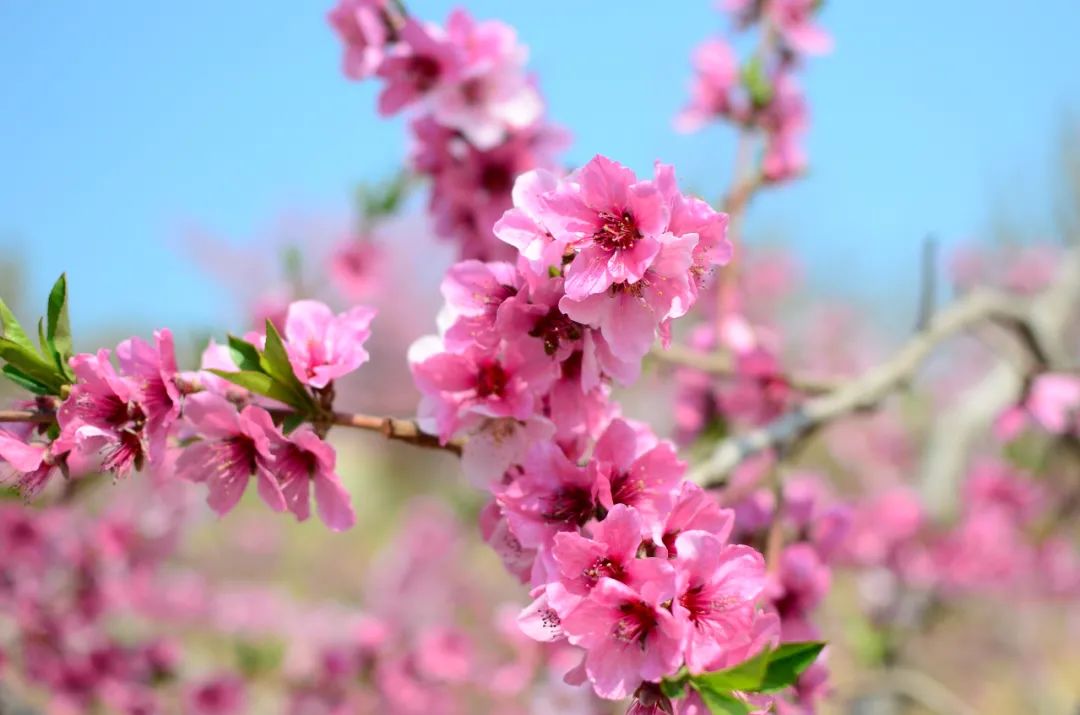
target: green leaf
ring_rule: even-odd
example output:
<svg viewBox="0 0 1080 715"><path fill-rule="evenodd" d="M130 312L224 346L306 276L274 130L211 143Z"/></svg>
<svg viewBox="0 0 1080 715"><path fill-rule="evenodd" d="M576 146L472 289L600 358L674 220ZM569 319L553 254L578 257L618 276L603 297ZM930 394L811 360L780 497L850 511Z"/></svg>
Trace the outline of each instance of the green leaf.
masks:
<svg viewBox="0 0 1080 715"><path fill-rule="evenodd" d="M746 703L725 692L714 690L705 685L700 687L695 686L703 701L713 715L749 715L750 709Z"/></svg>
<svg viewBox="0 0 1080 715"><path fill-rule="evenodd" d="M0 299L0 337L4 338L20 346L31 350L35 349L30 339L6 304Z"/></svg>
<svg viewBox="0 0 1080 715"><path fill-rule="evenodd" d="M48 362L32 347L27 347L6 337L0 339L0 357L24 375L49 388L52 394L60 394L61 388L68 383L65 377L59 373L57 367Z"/></svg>
<svg viewBox="0 0 1080 715"><path fill-rule="evenodd" d="M53 390L27 375L12 365L8 364L3 366L0 370L6 377L14 383L36 395L48 395L53 394Z"/></svg>
<svg viewBox="0 0 1080 715"><path fill-rule="evenodd" d="M260 364L264 372L269 375L286 390L293 394L293 398L288 403L304 410L313 407L313 402L305 387L296 376L281 337L273 323L268 319L266 323L266 338L265 347L260 359Z"/></svg>
<svg viewBox="0 0 1080 715"><path fill-rule="evenodd" d="M269 642L255 643L240 641L235 644L235 649L238 667L241 672L249 677L254 678L272 673L281 665L284 655L284 644L277 642Z"/></svg>
<svg viewBox="0 0 1080 715"><path fill-rule="evenodd" d="M47 331L46 335L49 347L53 354L62 373L67 375L71 372L68 363L73 351L67 300L66 274L61 274L49 294L47 316Z"/></svg>
<svg viewBox="0 0 1080 715"><path fill-rule="evenodd" d="M687 679L684 677L676 679L663 679L660 684L660 688L664 695L671 699L679 699L685 696L687 683Z"/></svg>
<svg viewBox="0 0 1080 715"><path fill-rule="evenodd" d="M282 421L281 427L284 434L288 435L305 422L305 416L299 413L295 412L287 415Z"/></svg>
<svg viewBox="0 0 1080 715"><path fill-rule="evenodd" d="M759 109L768 105L772 100L774 91L770 80L766 72L764 64L760 57L755 56L745 63L741 72L741 80L749 95L754 107Z"/></svg>
<svg viewBox="0 0 1080 715"><path fill-rule="evenodd" d="M216 369L212 369L208 371L230 382L257 394L272 398L283 403L291 405L295 397L292 393L283 387L270 376L261 372L247 371L240 371L236 372Z"/></svg>
<svg viewBox="0 0 1080 715"><path fill-rule="evenodd" d="M727 669L698 675L690 677L695 686L703 685L718 692L726 692L734 690L747 691L756 691L764 680L771 653L767 648L751 659Z"/></svg>
<svg viewBox="0 0 1080 715"><path fill-rule="evenodd" d="M262 371L258 349L252 344L240 338L230 335L227 338L232 359L240 370L261 372Z"/></svg>
<svg viewBox="0 0 1080 715"><path fill-rule="evenodd" d="M825 646L825 642L815 641L808 642L784 643L771 653L764 677L758 690L765 692L779 690L795 683L799 677L816 659Z"/></svg>

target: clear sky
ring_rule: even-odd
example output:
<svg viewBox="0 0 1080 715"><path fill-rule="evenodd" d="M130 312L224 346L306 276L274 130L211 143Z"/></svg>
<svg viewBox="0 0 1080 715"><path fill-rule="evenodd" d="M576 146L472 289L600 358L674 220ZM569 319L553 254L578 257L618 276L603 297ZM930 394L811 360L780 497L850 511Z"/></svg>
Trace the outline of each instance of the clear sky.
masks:
<svg viewBox="0 0 1080 715"><path fill-rule="evenodd" d="M181 227L196 224L245 241L287 211L346 213L355 182L387 175L399 164L405 146L402 122L380 120L373 111L375 86L348 82L339 73L339 45L323 20L328 3L303 0L145 2L130 0L1 0L0 13L0 252L26 260L31 294L41 302L54 275L67 269L72 286L74 321L95 328L123 319L138 326L219 324L225 295L174 247ZM1080 4L1075 0L903 0L829 0L822 19L836 37L836 52L811 64L807 84L815 118L809 141L813 173L796 186L763 198L752 207L751 233L783 232L809 262L812 278L858 295L914 281L920 240L931 230L948 243L976 235L993 213L1024 221L1047 213L1052 156L1066 114L1080 105ZM681 137L671 129L671 117L685 99L691 47L726 24L708 0L547 0L543 2L476 0L465 3L480 18L501 18L517 26L550 104L550 116L574 132L573 164L601 152L646 172L655 158L675 163L684 182L713 196L728 179L733 145L728 129ZM454 4L446 0L409 0L413 13L441 21Z"/></svg>

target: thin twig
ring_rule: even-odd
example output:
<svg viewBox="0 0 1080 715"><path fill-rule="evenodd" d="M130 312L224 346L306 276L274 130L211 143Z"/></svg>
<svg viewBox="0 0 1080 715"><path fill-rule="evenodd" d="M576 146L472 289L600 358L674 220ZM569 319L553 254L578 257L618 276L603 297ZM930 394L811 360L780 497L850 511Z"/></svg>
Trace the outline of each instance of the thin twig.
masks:
<svg viewBox="0 0 1080 715"><path fill-rule="evenodd" d="M461 454L462 444L455 440L442 445L436 436L422 431L414 420L375 416L354 413L334 412L332 421L333 425L377 432L389 439L401 441L424 447L443 449L457 454ZM0 410L0 423L22 423L45 424L52 422L55 418L55 413L26 410ZM291 414L289 410L280 412Z"/></svg>
<svg viewBox="0 0 1080 715"><path fill-rule="evenodd" d="M30 410L0 410L0 423L23 423L46 424L50 423L55 420L55 413L34 411Z"/></svg>
<svg viewBox="0 0 1080 715"><path fill-rule="evenodd" d="M928 235L924 240L922 245L921 266L921 274L918 311L916 319L915 332L920 332L926 329L936 309L937 293L937 254L938 244L934 236Z"/></svg>
<svg viewBox="0 0 1080 715"><path fill-rule="evenodd" d="M726 353L718 352L704 353L685 346L673 344L667 348L654 350L650 353L652 357L661 362L676 366L692 368L710 374L725 377L737 377L738 373L735 369L732 357ZM836 381L789 375L782 376L787 384L798 391L808 394L819 394L831 391L839 385Z"/></svg>

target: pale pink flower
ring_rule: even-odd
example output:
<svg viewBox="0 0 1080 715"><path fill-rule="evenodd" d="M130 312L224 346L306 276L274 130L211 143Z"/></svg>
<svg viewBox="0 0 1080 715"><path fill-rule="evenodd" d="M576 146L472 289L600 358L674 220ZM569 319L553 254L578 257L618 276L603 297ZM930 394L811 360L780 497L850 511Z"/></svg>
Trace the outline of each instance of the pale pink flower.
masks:
<svg viewBox="0 0 1080 715"><path fill-rule="evenodd" d="M595 587L601 578L611 578L622 582L628 578L630 565L635 559L642 542L643 525L641 517L636 510L620 504L612 508L604 519L591 525L588 538L574 531L555 533L552 553L561 573L561 582L571 594L585 595Z"/></svg>
<svg viewBox="0 0 1080 715"><path fill-rule="evenodd" d="M240 499L252 474L256 476L260 496L274 511L284 511L287 505L277 479L271 471L273 464L271 441L278 433L267 411L255 406L248 406L239 411L222 397L212 393L200 393L187 398L184 415L201 439L185 448L177 460L176 476L195 482L205 482L209 489L207 502L216 513L223 514L231 510Z"/></svg>
<svg viewBox="0 0 1080 715"><path fill-rule="evenodd" d="M383 253L379 246L372 241L353 238L340 243L332 252L329 262L329 275L339 293L350 301L369 300L381 284L381 274L384 270L383 261Z"/></svg>
<svg viewBox="0 0 1080 715"><path fill-rule="evenodd" d="M610 284L611 289L574 299L568 294L559 303L560 309L574 321L598 328L615 355L629 361L639 361L655 340L658 328L662 330L662 336L666 336L665 322L682 315L690 308L695 292L691 287L691 268L693 264L693 252L698 240L697 233L678 236L663 233L659 250L636 282ZM569 289L571 279L568 273L566 284Z"/></svg>
<svg viewBox="0 0 1080 715"><path fill-rule="evenodd" d="M338 0L338 4L329 12L327 18L344 45L343 70L347 77L356 80L363 79L373 74L381 62L387 45L390 40L390 12L388 0Z"/></svg>
<svg viewBox="0 0 1080 715"><path fill-rule="evenodd" d="M787 44L795 51L807 54L823 54L829 52L833 44L831 36L813 21L818 8L819 0L768 0L765 4L765 13L775 25Z"/></svg>
<svg viewBox="0 0 1080 715"><path fill-rule="evenodd" d="M715 535L700 531L686 531L676 538L676 564L679 581L679 594L677 602L690 625L685 650L686 665L693 674L720 668L728 649L743 646L753 639L757 613L755 602L765 588L765 563L761 554L748 546L729 545Z"/></svg>
<svg viewBox="0 0 1080 715"><path fill-rule="evenodd" d="M510 263L468 260L454 264L447 272L441 284L441 291L445 301L444 318L453 321L443 337L447 347L453 350L461 350L473 345L492 347L499 342L500 336L496 326L499 310L505 301L518 294L522 278Z"/></svg>
<svg viewBox="0 0 1080 715"><path fill-rule="evenodd" d="M460 49L454 45L440 28L425 25L413 18L408 17L399 31L399 43L388 50L376 70L377 75L386 81L378 100L378 111L385 116L391 115L427 96L442 83L453 80L459 71L461 60Z"/></svg>
<svg viewBox="0 0 1080 715"><path fill-rule="evenodd" d="M718 502L705 490L689 481L682 481L672 506L663 522L654 522L653 527L653 540L658 549L659 555L673 557L678 555L678 535L691 530L711 533L722 542L726 542L732 531L736 514L730 509L721 508Z"/></svg>
<svg viewBox="0 0 1080 715"><path fill-rule="evenodd" d="M14 486L24 498L30 498L38 493L58 470L51 456L49 447L45 444L29 442L11 431L0 427L0 484Z"/></svg>
<svg viewBox="0 0 1080 715"><path fill-rule="evenodd" d="M597 441L589 467L596 470L600 502L609 509L618 504L634 507L650 520L669 510L672 498L687 465L679 459L672 444L666 441L659 441L645 430L637 430L624 420L615 419Z"/></svg>
<svg viewBox="0 0 1080 715"><path fill-rule="evenodd" d="M350 497L335 470L336 454L333 448L317 436L311 428L305 426L298 429L285 439L272 432L271 452L274 460L272 470L278 481L288 509L301 521L306 520L310 512L309 502L311 489L315 491L320 519L332 530L341 531L353 527L356 519Z"/></svg>
<svg viewBox="0 0 1080 715"><path fill-rule="evenodd" d="M675 126L680 132L692 132L701 128L710 121L729 114L733 110L732 91L738 89L739 79L737 58L729 45L717 37L704 42L695 49L693 56L693 65L695 73L690 92L691 98L689 103L676 118Z"/></svg>
<svg viewBox="0 0 1080 715"><path fill-rule="evenodd" d="M284 328L285 346L295 374L301 382L315 388L324 388L334 380L354 371L368 360L369 356L362 344L371 336L370 325L376 310L365 306L357 306L335 316L328 306L312 299L293 302L289 307Z"/></svg>
<svg viewBox="0 0 1080 715"><path fill-rule="evenodd" d="M670 210L658 188L650 181L639 181L630 169L599 154L582 167L555 192L545 198L548 208L543 220L557 239L579 251L566 269L565 293L574 301L603 292L616 283L634 283L640 280L661 249L661 236L667 228Z"/></svg>
<svg viewBox="0 0 1080 715"><path fill-rule="evenodd" d="M533 414L537 395L550 385L555 376L553 363L540 353L540 358L528 355L523 344L507 344L497 353L472 347L459 354L441 351L442 342L433 337L415 342L409 352L409 359L415 383L423 395L419 411L422 421L431 421L435 431L445 443L461 430L477 427L487 419L511 417L518 420L525 420Z"/></svg>
<svg viewBox="0 0 1080 715"><path fill-rule="evenodd" d="M556 175L543 169L526 172L517 177L512 190L513 208L509 209L494 225L494 233L497 238L515 248L529 267L531 273L542 281L547 281L549 267L560 266L565 244L556 240L543 222L547 209L544 196L555 191L560 184Z"/></svg>
<svg viewBox="0 0 1080 715"><path fill-rule="evenodd" d="M188 687L185 693L186 712L196 715L231 715L245 712L247 708L247 700L244 682L238 676L230 674L222 674L202 680Z"/></svg>
<svg viewBox="0 0 1080 715"><path fill-rule="evenodd" d="M533 446L523 461L523 473L498 492L498 501L503 506L512 530L521 543L530 548L549 545L555 534L562 531L575 531L596 517L598 503L597 486L593 470L581 467L573 462L556 446L549 442L542 442Z"/></svg>
<svg viewBox="0 0 1080 715"><path fill-rule="evenodd" d="M137 337L129 338L118 345L116 351L118 361L124 373L135 381L139 392L139 402L147 420L145 428L149 441L149 453L152 463L159 463L163 459L166 441L172 426L179 417L181 406L181 393L176 383L177 367L172 334L167 328L155 332L154 346Z"/></svg>
<svg viewBox="0 0 1080 715"><path fill-rule="evenodd" d="M145 427L146 420L138 384L135 380L119 375L109 360L109 351L102 349L96 354L78 354L71 358L71 366L77 380L68 397L61 405L57 417L62 432L54 444L57 454L73 450L85 456L101 452L103 458L102 467L123 477L133 469L141 469L147 454Z"/></svg>
<svg viewBox="0 0 1080 715"><path fill-rule="evenodd" d="M458 130L470 144L482 150L488 150L502 142L508 133L530 126L542 117L543 105L539 94L523 72L523 65L527 54L524 47L518 45L513 27L497 21L476 22L463 9L453 11L447 22L448 40L462 51L461 67L453 82L443 82L433 91L431 105L432 115L440 124Z"/></svg>
<svg viewBox="0 0 1080 715"><path fill-rule="evenodd" d="M677 597L676 571L671 564L661 559L645 558L630 563L629 584L603 577L574 610L562 618L562 625L570 642L586 650L585 670L597 695L611 699L627 698L644 681L655 682L677 671L682 663L682 652L687 630L686 621L673 615L666 605Z"/></svg>
<svg viewBox="0 0 1080 715"><path fill-rule="evenodd" d="M1027 401L1027 408L1038 423L1049 432L1056 434L1072 433L1080 436L1080 377L1070 375L1049 373L1038 376L1032 384Z"/></svg>

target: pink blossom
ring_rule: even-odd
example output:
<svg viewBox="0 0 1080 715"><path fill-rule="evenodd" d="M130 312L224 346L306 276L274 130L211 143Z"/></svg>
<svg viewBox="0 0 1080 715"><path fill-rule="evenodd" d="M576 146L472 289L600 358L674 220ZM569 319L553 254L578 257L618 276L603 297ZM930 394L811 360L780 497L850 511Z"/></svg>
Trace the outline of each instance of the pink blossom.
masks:
<svg viewBox="0 0 1080 715"><path fill-rule="evenodd" d="M562 625L571 643L586 649L585 669L596 693L604 698L617 699L628 697L644 681L656 682L677 670L682 662L682 650L687 631L685 621L674 616L666 605L677 596L676 571L667 561L645 558L630 563L629 584L603 577L574 610L562 618Z"/></svg>
<svg viewBox="0 0 1080 715"><path fill-rule="evenodd" d="M380 275L383 271L383 253L379 246L372 241L353 238L340 243L332 252L329 263L329 271L330 277L340 294L350 301L357 301L370 299L381 283Z"/></svg>
<svg viewBox="0 0 1080 715"><path fill-rule="evenodd" d="M552 173L543 169L538 169L521 174L514 182L512 192L513 208L507 210L494 226L494 233L497 238L515 248L529 267L532 274L546 280L549 267L560 265L565 245L555 240L550 231L543 223L547 207L543 197L554 192L559 184L557 177Z"/></svg>
<svg viewBox="0 0 1080 715"><path fill-rule="evenodd" d="M538 93L526 77L522 69L527 53L517 42L514 30L503 23L495 21L475 22L464 10L458 9L452 13L447 23L447 34L450 42L463 51L462 65L454 81L441 83L432 95L432 115L440 124L459 131L469 143L481 150L488 150L500 144L508 133L530 126L541 117L543 105Z"/></svg>
<svg viewBox="0 0 1080 715"><path fill-rule="evenodd" d="M686 531L676 538L676 561L679 578L678 602L690 624L686 646L686 665L693 674L720 668L727 649L753 641L756 612L755 601L765 588L765 565L762 555L748 546L728 545L715 535L700 531Z"/></svg>
<svg viewBox="0 0 1080 715"><path fill-rule="evenodd" d="M765 13L775 25L787 44L795 51L808 54L823 54L832 50L832 38L819 26L812 21L819 4L818 0L769 0L765 4Z"/></svg>
<svg viewBox="0 0 1080 715"><path fill-rule="evenodd" d="M553 555L561 573L561 582L572 594L585 595L603 578L611 578L622 582L628 578L630 565L635 559L642 541L643 523L637 511L621 504L612 508L604 519L593 524L589 530L590 537L585 537L575 532L561 532L554 536Z"/></svg>
<svg viewBox="0 0 1080 715"><path fill-rule="evenodd" d="M684 480L680 485L672 506L663 522L656 522L653 526L653 538L661 556L678 556L678 535L691 530L710 533L721 541L726 542L732 531L735 516L733 510L721 508L717 501L699 486Z"/></svg>
<svg viewBox="0 0 1080 715"><path fill-rule="evenodd" d="M125 374L136 382L139 393L139 403L146 418L146 431L149 441L149 454L152 462L159 463L163 459L166 440L173 424L179 416L181 407L181 393L176 383L177 367L172 334L167 328L155 332L155 344L151 345L142 339L134 337L120 343L116 350L118 361Z"/></svg>
<svg viewBox="0 0 1080 715"><path fill-rule="evenodd" d="M320 519L335 532L352 528L356 519L349 495L335 471L336 454L333 448L321 439L308 427L302 427L286 438L279 438L276 432L271 432L271 452L273 456L273 473L277 478L288 509L301 521L308 519L310 509L309 502L311 488L315 491Z"/></svg>
<svg viewBox="0 0 1080 715"><path fill-rule="evenodd" d="M624 420L615 419L597 441L590 466L598 472L600 503L610 510L616 504L632 506L651 518L668 511L673 493L679 483L686 466L677 456L670 442L658 442L650 432L636 430Z"/></svg>
<svg viewBox="0 0 1080 715"><path fill-rule="evenodd" d="M260 498L276 511L284 511L287 505L277 479L272 473L273 459L270 442L278 433L267 411L250 405L239 411L223 398L213 393L200 393L189 397L185 407L185 418L190 422L201 439L185 448L176 463L176 476L195 482L205 482L209 488L207 502L216 513L223 514L231 510L243 494L252 475L256 476Z"/></svg>
<svg viewBox="0 0 1080 715"><path fill-rule="evenodd" d="M694 250L698 240L697 233L678 237L672 234L662 234L660 249L635 282L607 284L604 291L589 294L577 299L569 296L572 274L568 272L566 283L568 294L559 303L560 309L574 321L598 328L615 355L629 361L640 360L655 340L657 329L667 321L685 314L692 303L694 293L690 281ZM571 269L579 261L580 257L571 263Z"/></svg>
<svg viewBox="0 0 1080 715"><path fill-rule="evenodd" d="M693 56L693 63L695 74L690 92L691 96L690 103L676 118L676 128L684 133L696 131L715 118L726 115L732 110L732 91L738 88L738 64L735 54L727 43L719 39L710 39L697 47Z"/></svg>
<svg viewBox="0 0 1080 715"><path fill-rule="evenodd" d="M581 467L574 463L554 444L542 442L533 446L523 461L522 473L498 493L498 500L505 510L513 533L527 547L547 546L559 531L575 531L595 517L598 504L597 485L594 471Z"/></svg>
<svg viewBox="0 0 1080 715"><path fill-rule="evenodd" d="M831 582L830 572L814 548L806 543L795 543L785 547L780 557L778 573L774 576L768 586L767 594L781 619L783 641L813 640L816 632L808 621L808 615L823 599Z"/></svg>
<svg viewBox="0 0 1080 715"><path fill-rule="evenodd" d="M667 228L670 211L661 193L652 181L639 181L631 170L599 154L576 172L568 183L546 199L549 211L544 220L556 238L579 252L566 268L565 294L574 301L603 292L615 284L635 283L641 279L661 249L661 236Z"/></svg>
<svg viewBox="0 0 1080 715"><path fill-rule="evenodd" d="M474 260L458 262L448 270L441 285L441 291L445 300L446 308L444 312L446 319L453 321L443 338L448 348L455 350L465 349L472 345L493 346L499 342L501 336L495 327L500 308L504 302L518 293L521 281L520 276L511 264L500 262L485 263Z"/></svg>
<svg viewBox="0 0 1080 715"><path fill-rule="evenodd" d="M381 63L387 45L390 39L390 11L387 0L339 0L337 5L328 13L328 19L344 45L343 72L351 79L358 80L372 75Z"/></svg>
<svg viewBox="0 0 1080 715"><path fill-rule="evenodd" d="M433 337L416 342L410 349L409 358L415 383L423 395L419 412L422 419L433 421L435 431L445 443L460 430L477 427L487 419L511 417L518 420L525 420L533 414L536 396L554 380L554 365L540 355L531 355L524 344L504 345L500 352L494 353L473 347L459 353L441 352L442 342Z"/></svg>
<svg viewBox="0 0 1080 715"><path fill-rule="evenodd" d="M38 494L58 470L51 455L49 445L29 442L9 430L0 428L0 484L14 486L26 499Z"/></svg>
<svg viewBox="0 0 1080 715"><path fill-rule="evenodd" d="M201 681L189 687L184 695L187 711L194 715L231 715L244 712L247 706L247 700L243 681L237 676L230 674L222 674Z"/></svg>
<svg viewBox="0 0 1080 715"><path fill-rule="evenodd" d="M1037 422L1046 430L1055 434L1065 434L1071 432L1080 436L1080 378L1072 375L1048 373L1038 376L1032 384L1027 401L1028 409Z"/></svg>
<svg viewBox="0 0 1080 715"><path fill-rule="evenodd" d="M807 165L807 159L801 143L809 123L809 111L802 92L791 72L782 72L772 79L773 97L766 109L762 121L766 134L765 154L762 161L762 171L765 178L773 182L780 182L793 178L803 172Z"/></svg>
<svg viewBox="0 0 1080 715"><path fill-rule="evenodd" d="M354 371L368 360L369 356L362 344L370 337L370 324L375 315L374 309L359 305L335 316L328 306L317 301L301 300L293 303L289 306L284 329L285 345L294 372L300 381L315 388L324 388L334 380Z"/></svg>
<svg viewBox="0 0 1080 715"><path fill-rule="evenodd" d="M102 467L123 477L132 470L141 468L147 454L146 435L144 429L146 419L138 384L135 380L119 375L109 360L109 351L103 349L96 354L78 354L71 359L71 366L77 379L68 398L60 406L57 417L62 433L55 443L55 450L59 453L74 450L84 455L100 452L104 457Z"/></svg>
<svg viewBox="0 0 1080 715"><path fill-rule="evenodd" d="M426 26L410 16L399 30L399 43L388 50L376 70L377 75L387 81L378 99L379 112L385 116L391 115L427 96L441 84L452 80L459 71L461 59L458 48L453 44L442 30L433 26Z"/></svg>

